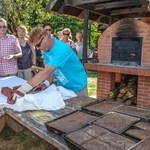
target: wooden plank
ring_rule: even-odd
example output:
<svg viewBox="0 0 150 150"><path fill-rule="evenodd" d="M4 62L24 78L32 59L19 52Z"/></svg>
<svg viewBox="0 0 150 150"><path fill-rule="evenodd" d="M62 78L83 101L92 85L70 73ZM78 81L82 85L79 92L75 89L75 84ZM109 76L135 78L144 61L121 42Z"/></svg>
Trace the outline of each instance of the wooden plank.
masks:
<svg viewBox="0 0 150 150"><path fill-rule="evenodd" d="M133 1L129 0L124 0L126 1L118 1L105 3L101 4L97 4L94 6L94 10L95 10L110 9L123 7L127 7L139 5L145 5L150 3L146 0L142 0L136 1L138 0L131 0Z"/></svg>
<svg viewBox="0 0 150 150"><path fill-rule="evenodd" d="M6 124L5 119L6 116L4 115L0 117L0 133L2 131L5 125Z"/></svg>
<svg viewBox="0 0 150 150"><path fill-rule="evenodd" d="M88 26L89 12L88 10L85 10L84 15L84 30L83 43L83 51L82 58L83 56L82 63L85 64L83 63L87 62L87 44L88 30Z"/></svg>
<svg viewBox="0 0 150 150"><path fill-rule="evenodd" d="M147 7L143 7L141 8L132 8L122 9L112 10L111 13L112 17L114 15L121 15L125 14L138 13L148 12L148 11Z"/></svg>
<svg viewBox="0 0 150 150"><path fill-rule="evenodd" d="M6 122L9 127L16 132L19 132L23 130L24 128L24 127L13 119L7 115L6 116Z"/></svg>
<svg viewBox="0 0 150 150"><path fill-rule="evenodd" d="M78 17L79 18L83 19L84 18L84 14L85 10L83 10Z"/></svg>
<svg viewBox="0 0 150 150"><path fill-rule="evenodd" d="M71 0L73 1L68 0L65 2L71 2L73 6L74 5L79 5L90 4L95 3L106 2L110 1L109 2L113 0Z"/></svg>

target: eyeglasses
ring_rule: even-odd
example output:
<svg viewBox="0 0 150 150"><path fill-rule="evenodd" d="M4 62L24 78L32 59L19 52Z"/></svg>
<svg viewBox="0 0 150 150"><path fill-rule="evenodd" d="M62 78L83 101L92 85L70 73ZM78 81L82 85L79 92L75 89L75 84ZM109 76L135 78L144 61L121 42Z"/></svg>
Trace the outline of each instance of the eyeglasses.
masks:
<svg viewBox="0 0 150 150"><path fill-rule="evenodd" d="M44 29L47 31L51 31L51 29Z"/></svg>
<svg viewBox="0 0 150 150"><path fill-rule="evenodd" d="M43 40L45 36L44 36L39 43L34 46L38 48L39 47L40 47Z"/></svg>
<svg viewBox="0 0 150 150"><path fill-rule="evenodd" d="M63 35L65 35L69 36L70 34L67 33L63 33Z"/></svg>
<svg viewBox="0 0 150 150"><path fill-rule="evenodd" d="M2 28L7 28L7 26L3 25L5 26L0 26L0 30Z"/></svg>

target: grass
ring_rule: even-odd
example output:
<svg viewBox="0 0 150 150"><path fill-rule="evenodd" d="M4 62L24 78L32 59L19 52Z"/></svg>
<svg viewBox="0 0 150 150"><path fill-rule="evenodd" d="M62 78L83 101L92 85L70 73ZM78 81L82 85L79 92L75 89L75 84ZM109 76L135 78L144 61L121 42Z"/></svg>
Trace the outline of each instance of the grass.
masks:
<svg viewBox="0 0 150 150"><path fill-rule="evenodd" d="M18 132L18 133L13 131L12 129L7 126L6 125L0 134L0 150L50 150L51 147L52 146L37 136L35 135L27 129L22 130L24 131Z"/></svg>
<svg viewBox="0 0 150 150"><path fill-rule="evenodd" d="M96 96L97 88L97 72L91 71L87 71L88 77L88 93L90 97L95 97Z"/></svg>
<svg viewBox="0 0 150 150"><path fill-rule="evenodd" d="M12 129L7 126L5 126L5 127L0 134L0 150L51 150L52 146L46 142L45 141L34 134L27 129L24 130L18 133L13 131ZM88 77L88 93L90 97L95 97L97 89L97 73L92 71L87 71Z"/></svg>

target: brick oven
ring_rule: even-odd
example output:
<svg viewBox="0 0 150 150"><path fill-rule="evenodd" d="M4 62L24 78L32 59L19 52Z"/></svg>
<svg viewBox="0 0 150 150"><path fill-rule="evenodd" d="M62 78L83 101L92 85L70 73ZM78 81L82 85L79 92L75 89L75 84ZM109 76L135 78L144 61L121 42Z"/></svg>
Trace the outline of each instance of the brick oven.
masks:
<svg viewBox="0 0 150 150"><path fill-rule="evenodd" d="M115 83L121 76L126 74L129 75L133 75L138 76L137 95L137 106L146 108L150 108L150 25L142 21L129 18L125 18L113 24L105 30L99 39L98 44L98 63L91 64L86 62L85 68L89 70L96 70L98 74L97 87L97 98L106 98L108 92L115 88Z"/></svg>

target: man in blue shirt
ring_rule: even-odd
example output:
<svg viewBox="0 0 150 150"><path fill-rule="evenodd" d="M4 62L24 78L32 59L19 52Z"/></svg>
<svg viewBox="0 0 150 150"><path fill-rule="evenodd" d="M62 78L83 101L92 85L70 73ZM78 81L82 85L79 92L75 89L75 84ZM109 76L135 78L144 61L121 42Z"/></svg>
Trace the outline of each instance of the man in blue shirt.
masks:
<svg viewBox="0 0 150 150"><path fill-rule="evenodd" d="M13 100L15 100L30 91L36 86L40 84L44 84L49 87L49 82L47 81L52 74L56 76L57 80L57 84L64 87L65 88L73 91L78 95L87 95L87 75L85 69L76 55L72 50L70 46L63 42L55 38L51 38L51 37L47 35L46 30L40 27L36 27L30 34L29 41L31 45L36 46L37 50L42 50L46 64L46 67L36 75L24 85L23 85L15 91L13 98Z"/></svg>

